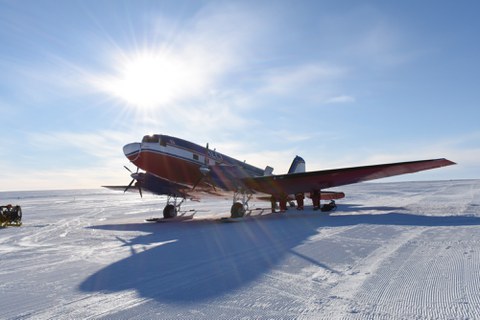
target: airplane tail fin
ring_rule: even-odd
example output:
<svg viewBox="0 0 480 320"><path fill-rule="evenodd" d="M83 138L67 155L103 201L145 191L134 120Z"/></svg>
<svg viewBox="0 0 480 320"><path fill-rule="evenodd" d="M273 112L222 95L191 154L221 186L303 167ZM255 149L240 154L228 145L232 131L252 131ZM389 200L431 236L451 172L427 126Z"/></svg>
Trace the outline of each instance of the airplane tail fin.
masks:
<svg viewBox="0 0 480 320"><path fill-rule="evenodd" d="M296 156L293 161L288 172L289 174L294 173L302 173L306 171L306 169L305 160L302 158L298 156Z"/></svg>

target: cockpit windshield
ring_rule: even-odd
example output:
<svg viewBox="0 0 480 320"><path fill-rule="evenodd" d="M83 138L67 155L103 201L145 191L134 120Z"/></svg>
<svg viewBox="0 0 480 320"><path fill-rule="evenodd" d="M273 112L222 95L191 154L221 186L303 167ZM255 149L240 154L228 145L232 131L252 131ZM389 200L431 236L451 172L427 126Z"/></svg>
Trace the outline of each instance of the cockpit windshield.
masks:
<svg viewBox="0 0 480 320"><path fill-rule="evenodd" d="M147 135L143 137L142 142L143 143L159 143L160 138L159 137L158 135Z"/></svg>

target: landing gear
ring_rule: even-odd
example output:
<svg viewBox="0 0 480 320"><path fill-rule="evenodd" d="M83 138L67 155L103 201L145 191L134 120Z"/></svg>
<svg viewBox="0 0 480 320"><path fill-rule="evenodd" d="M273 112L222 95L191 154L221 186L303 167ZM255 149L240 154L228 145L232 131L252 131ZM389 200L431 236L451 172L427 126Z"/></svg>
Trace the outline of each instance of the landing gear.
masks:
<svg viewBox="0 0 480 320"><path fill-rule="evenodd" d="M243 189L240 190L235 192L234 191L233 199L233 203L231 209L231 218L239 218L244 216L245 214L249 209L248 203L250 200L252 196L252 194Z"/></svg>
<svg viewBox="0 0 480 320"><path fill-rule="evenodd" d="M165 223L170 222L183 221L192 219L196 212L195 210L183 211L180 210L181 206L186 199L185 197L178 197L175 195L169 195L167 199L167 203L163 210L163 218L158 218L152 217L145 220L149 222Z"/></svg>
<svg viewBox="0 0 480 320"><path fill-rule="evenodd" d="M238 202L237 202L233 204L231 208L231 218L239 218L244 216L246 211L244 206L242 203Z"/></svg>
<svg viewBox="0 0 480 320"><path fill-rule="evenodd" d="M174 205L171 204L167 204L164 209L163 211L163 215L164 219L166 219L173 218L177 216L177 211Z"/></svg>
<svg viewBox="0 0 480 320"><path fill-rule="evenodd" d="M178 197L176 196L168 196L167 200L167 204L164 209L163 211L163 215L164 219L168 219L177 217L179 211L182 204L185 200L183 197L181 201L178 201Z"/></svg>

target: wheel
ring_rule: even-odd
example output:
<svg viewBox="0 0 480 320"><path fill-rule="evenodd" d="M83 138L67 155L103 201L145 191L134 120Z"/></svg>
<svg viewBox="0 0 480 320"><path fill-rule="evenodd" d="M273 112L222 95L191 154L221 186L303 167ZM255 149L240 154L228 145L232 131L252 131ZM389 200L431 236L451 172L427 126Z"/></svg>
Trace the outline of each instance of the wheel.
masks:
<svg viewBox="0 0 480 320"><path fill-rule="evenodd" d="M7 221L7 211L6 207L2 206L1 208L0 206L0 225L4 225L2 224Z"/></svg>
<svg viewBox="0 0 480 320"><path fill-rule="evenodd" d="M177 216L177 212L175 206L171 204L167 205L166 205L163 211L163 217L166 219L173 218Z"/></svg>
<svg viewBox="0 0 480 320"><path fill-rule="evenodd" d="M16 215L15 222L20 222L22 218L22 211L20 206L16 206Z"/></svg>
<svg viewBox="0 0 480 320"><path fill-rule="evenodd" d="M242 203L236 202L238 203L234 203L231 208L231 216L232 218L243 217L245 213L245 209Z"/></svg>

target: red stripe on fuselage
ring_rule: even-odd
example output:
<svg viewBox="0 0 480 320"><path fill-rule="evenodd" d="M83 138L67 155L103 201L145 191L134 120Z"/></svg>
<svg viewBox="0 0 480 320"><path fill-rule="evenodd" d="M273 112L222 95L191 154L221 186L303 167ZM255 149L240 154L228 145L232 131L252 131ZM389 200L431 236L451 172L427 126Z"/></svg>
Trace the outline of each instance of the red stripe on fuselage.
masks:
<svg viewBox="0 0 480 320"><path fill-rule="evenodd" d="M150 173L162 178L179 183L193 185L200 179L201 173L199 169L201 164L186 160L173 155L157 152L150 150L141 150L139 155L135 154L128 157L130 161L140 168Z"/></svg>

